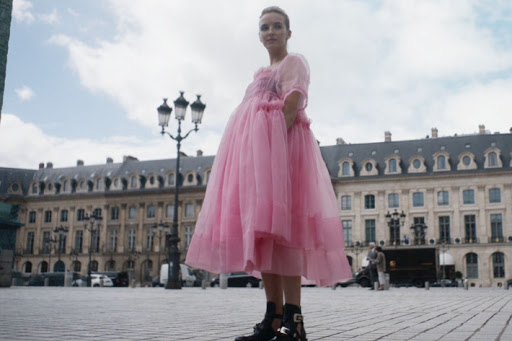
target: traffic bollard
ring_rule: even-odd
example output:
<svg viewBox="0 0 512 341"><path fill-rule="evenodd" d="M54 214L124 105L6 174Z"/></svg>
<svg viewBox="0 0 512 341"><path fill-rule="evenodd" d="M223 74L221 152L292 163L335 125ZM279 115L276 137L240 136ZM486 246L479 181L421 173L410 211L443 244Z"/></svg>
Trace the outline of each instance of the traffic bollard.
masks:
<svg viewBox="0 0 512 341"><path fill-rule="evenodd" d="M221 289L227 289L228 285L228 279L227 274L220 274L219 279L219 285Z"/></svg>
<svg viewBox="0 0 512 341"><path fill-rule="evenodd" d="M428 290L429 290L430 286L430 284L427 280L425 283L425 289Z"/></svg>

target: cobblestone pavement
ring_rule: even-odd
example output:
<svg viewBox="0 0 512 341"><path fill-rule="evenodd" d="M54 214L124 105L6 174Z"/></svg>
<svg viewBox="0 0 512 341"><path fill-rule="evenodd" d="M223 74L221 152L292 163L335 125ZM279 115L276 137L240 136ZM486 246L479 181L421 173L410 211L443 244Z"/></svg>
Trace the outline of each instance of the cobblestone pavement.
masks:
<svg viewBox="0 0 512 341"><path fill-rule="evenodd" d="M71 288L13 287L0 290L0 340L199 340L233 340L235 336L250 333L253 325L262 319L265 306L264 291L256 288L231 288L224 290L217 288L185 288L181 290L166 290L162 288ZM429 290L413 288L393 288L388 291L376 292L356 287L334 289L326 288L303 288L303 311L309 340L403 341L446 340L512 340L512 290L479 288L433 288Z"/></svg>

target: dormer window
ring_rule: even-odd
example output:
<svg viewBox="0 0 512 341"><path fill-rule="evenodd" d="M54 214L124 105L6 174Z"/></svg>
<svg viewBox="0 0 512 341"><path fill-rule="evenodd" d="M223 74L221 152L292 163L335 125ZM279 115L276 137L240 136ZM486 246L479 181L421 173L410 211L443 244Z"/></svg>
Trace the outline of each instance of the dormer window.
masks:
<svg viewBox="0 0 512 341"><path fill-rule="evenodd" d="M386 162L385 174L394 174L401 173L402 171L400 164L400 158L396 153L386 157L384 161ZM394 150L397 151L399 150Z"/></svg>
<svg viewBox="0 0 512 341"><path fill-rule="evenodd" d="M175 184L175 175L174 173L170 173L167 178L167 182L169 186L174 186Z"/></svg>
<svg viewBox="0 0 512 341"><path fill-rule="evenodd" d="M194 179L193 174L189 174L187 178L187 180L189 183L193 182Z"/></svg>
<svg viewBox="0 0 512 341"><path fill-rule="evenodd" d="M63 188L63 192L70 192L70 181L68 180L64 180L62 188Z"/></svg>
<svg viewBox="0 0 512 341"><path fill-rule="evenodd" d="M208 183L211 172L211 170L206 170L204 174L205 174L205 184L207 184Z"/></svg>
<svg viewBox="0 0 512 341"><path fill-rule="evenodd" d="M339 168L338 177L353 177L354 173L353 160L349 158L344 158L338 161Z"/></svg>
<svg viewBox="0 0 512 341"><path fill-rule="evenodd" d="M198 180L195 172L193 171L189 171L185 176L185 184L191 186L196 185L198 184Z"/></svg>
<svg viewBox="0 0 512 341"><path fill-rule="evenodd" d="M103 178L99 178L98 180L97 178L96 185L96 189L99 190L103 190L104 188L104 180Z"/></svg>
<svg viewBox="0 0 512 341"><path fill-rule="evenodd" d="M440 151L433 155L434 161L434 171L450 171L451 169L449 161L449 155L448 153L444 151Z"/></svg>
<svg viewBox="0 0 512 341"><path fill-rule="evenodd" d="M37 194L38 192L38 187L37 183L33 183L31 187L31 193L33 194Z"/></svg>
<svg viewBox="0 0 512 341"><path fill-rule="evenodd" d="M149 184L152 185L154 185L155 181L155 177L154 176L150 176L149 180Z"/></svg>
<svg viewBox="0 0 512 341"><path fill-rule="evenodd" d="M437 160L438 169L441 170L447 169L446 168L446 157L444 155L440 155Z"/></svg>
<svg viewBox="0 0 512 341"><path fill-rule="evenodd" d="M477 169L477 166L474 160L475 159L474 154L468 151L461 153L458 158L459 160L457 167L457 170L466 170Z"/></svg>
<svg viewBox="0 0 512 341"><path fill-rule="evenodd" d="M367 159L362 162L363 167L361 171L361 175L364 176L378 175L377 163L376 162L374 159Z"/></svg>
<svg viewBox="0 0 512 341"><path fill-rule="evenodd" d="M421 161L419 159L415 159L413 162L413 166L415 169L419 169L421 166Z"/></svg>
<svg viewBox="0 0 512 341"><path fill-rule="evenodd" d="M425 160L423 156L417 155L415 155L408 159L409 164L407 172L410 173L421 173L426 172Z"/></svg>
<svg viewBox="0 0 512 341"><path fill-rule="evenodd" d="M488 165L489 163L489 167L496 167L498 164L497 158L497 154L494 152L490 152L488 155L489 160Z"/></svg>
<svg viewBox="0 0 512 341"><path fill-rule="evenodd" d="M397 171L397 160L395 159L390 159L389 162L389 172L392 173L396 173Z"/></svg>
<svg viewBox="0 0 512 341"><path fill-rule="evenodd" d="M484 152L485 156L485 168L499 168L503 167L501 157L501 152L498 148L492 147L491 147Z"/></svg>
<svg viewBox="0 0 512 341"><path fill-rule="evenodd" d="M87 181L83 180L80 182L80 189L82 190L86 190L87 188Z"/></svg>
<svg viewBox="0 0 512 341"><path fill-rule="evenodd" d="M132 176L130 182L130 187L133 188L137 188L137 178L136 176Z"/></svg>

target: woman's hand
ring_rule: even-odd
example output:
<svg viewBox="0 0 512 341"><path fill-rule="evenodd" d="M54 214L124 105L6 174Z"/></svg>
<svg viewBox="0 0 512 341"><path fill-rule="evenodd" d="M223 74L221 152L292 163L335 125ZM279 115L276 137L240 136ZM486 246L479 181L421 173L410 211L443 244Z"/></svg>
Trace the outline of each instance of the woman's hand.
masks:
<svg viewBox="0 0 512 341"><path fill-rule="evenodd" d="M286 121L287 129L291 127L297 115L298 107L301 96L302 96L300 92L296 91L293 92L287 96L284 102L283 110L285 121Z"/></svg>

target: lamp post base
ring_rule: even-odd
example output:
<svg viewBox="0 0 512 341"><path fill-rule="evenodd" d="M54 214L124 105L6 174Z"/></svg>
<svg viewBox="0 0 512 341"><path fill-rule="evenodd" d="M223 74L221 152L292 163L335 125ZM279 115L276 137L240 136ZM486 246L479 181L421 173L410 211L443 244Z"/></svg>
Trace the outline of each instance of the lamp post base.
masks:
<svg viewBox="0 0 512 341"><path fill-rule="evenodd" d="M168 280L166 284L165 289L182 289L182 285L181 281L177 280Z"/></svg>

